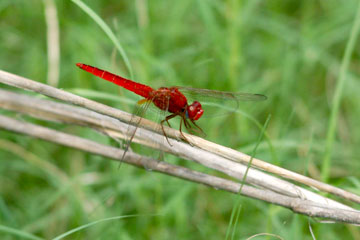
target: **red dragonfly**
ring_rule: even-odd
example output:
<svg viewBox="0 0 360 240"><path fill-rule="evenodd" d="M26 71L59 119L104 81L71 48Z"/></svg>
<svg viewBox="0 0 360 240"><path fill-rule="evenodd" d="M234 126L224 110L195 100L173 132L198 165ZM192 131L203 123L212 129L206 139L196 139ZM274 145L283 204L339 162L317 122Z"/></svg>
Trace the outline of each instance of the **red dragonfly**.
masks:
<svg viewBox="0 0 360 240"><path fill-rule="evenodd" d="M238 93L220 91L204 89L199 89L187 87L161 87L158 89L154 89L149 86L139 83L133 81L89 65L77 63L76 66L94 75L114 83L145 98L137 102L140 104L152 102L155 106L163 111L172 113L164 118L161 122L162 131L168 142L169 142L163 126L165 122L170 126L169 120L177 116L181 116L179 131L184 140L188 141L182 132L182 124L190 132L203 132L199 126L194 122L197 120L205 113L200 102L196 101L190 104L188 103L187 98L183 93L199 99L211 99L215 102L220 100L230 100L236 103L236 109L238 105L238 101L256 101L267 100L266 96L260 94ZM197 130L192 127L191 122L197 129Z"/></svg>

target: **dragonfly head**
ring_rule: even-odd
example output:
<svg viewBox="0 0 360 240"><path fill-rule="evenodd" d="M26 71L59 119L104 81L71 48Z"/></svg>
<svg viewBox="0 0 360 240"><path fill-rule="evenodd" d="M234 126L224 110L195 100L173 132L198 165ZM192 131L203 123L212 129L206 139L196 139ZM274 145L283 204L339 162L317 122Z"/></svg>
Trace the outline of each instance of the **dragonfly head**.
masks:
<svg viewBox="0 0 360 240"><path fill-rule="evenodd" d="M186 116L190 119L194 120L198 120L202 115L204 112L200 103L201 102L195 101L192 104L187 106L186 111Z"/></svg>

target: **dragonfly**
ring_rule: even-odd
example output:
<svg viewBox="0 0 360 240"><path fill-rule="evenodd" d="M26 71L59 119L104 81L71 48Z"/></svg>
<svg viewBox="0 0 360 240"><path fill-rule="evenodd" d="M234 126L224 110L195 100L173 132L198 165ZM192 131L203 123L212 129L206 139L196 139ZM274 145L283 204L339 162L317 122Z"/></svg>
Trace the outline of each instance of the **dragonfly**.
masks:
<svg viewBox="0 0 360 240"><path fill-rule="evenodd" d="M77 63L76 65L83 70L126 89L144 98L137 102L141 105L145 103L143 110L144 112L152 102L159 110L171 113L163 119L160 123L163 134L170 146L171 145L164 129L164 124L165 122L171 127L169 120L179 115L180 119L179 133L186 142L190 143L184 135L182 129L184 125L186 129L190 133L198 132L203 133L203 130L197 125L195 121L199 120L202 116L206 114L200 102L196 99L190 105L186 96L190 96L194 98L203 99L214 102L220 101L231 102L236 102L232 110L236 110L239 101L260 101L265 100L268 98L261 94L242 93L230 92L196 88L175 86L173 87L162 87L155 89L151 87L114 74L96 67L81 63Z"/></svg>

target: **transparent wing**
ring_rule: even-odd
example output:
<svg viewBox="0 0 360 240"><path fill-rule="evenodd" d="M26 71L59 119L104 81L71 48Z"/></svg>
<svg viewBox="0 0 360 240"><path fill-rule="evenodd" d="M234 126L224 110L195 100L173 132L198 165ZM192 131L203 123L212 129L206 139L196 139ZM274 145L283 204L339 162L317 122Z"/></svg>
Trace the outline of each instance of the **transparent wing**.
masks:
<svg viewBox="0 0 360 240"><path fill-rule="evenodd" d="M151 113L152 112L151 116L158 124L158 129L155 130L155 132L162 132L164 133L160 125L161 121L165 119L168 114L169 114L167 110L169 106L169 98L165 98L163 104L166 108L166 110L162 110L156 107L153 103L153 99L149 100L143 99L139 101L136 105L135 110L132 115L126 135L125 143L124 148L124 152L120 162L120 164L122 163L124 158L129 150L139 126L142 119L143 119L146 113L148 118L149 109ZM140 147L143 154L147 155L159 160L163 160L164 156L164 150L154 151L153 148L158 149L162 149L168 144L171 146L169 142L167 144L167 137L164 135L160 141L156 141L154 140L148 148ZM145 164L144 166L146 170L151 170L151 166Z"/></svg>
<svg viewBox="0 0 360 240"><path fill-rule="evenodd" d="M122 163L126 155L126 154L129 150L131 144L138 128L141 121L149 107L151 103L151 101L147 101L140 105L136 103L136 106L131 118L127 132L125 135L125 140L124 151L121 160L120 160L118 169L120 169Z"/></svg>
<svg viewBox="0 0 360 240"><path fill-rule="evenodd" d="M218 115L221 110L225 110L229 112L233 112L237 110L240 106L240 102L245 101L263 101L268 98L264 95L260 94L242 93L221 91L205 89L201 89L188 87L177 87L181 93L182 92L187 98L190 105L194 101L199 101L202 105L204 109L204 117L212 116L214 115Z"/></svg>
<svg viewBox="0 0 360 240"><path fill-rule="evenodd" d="M208 101L215 100L223 99L226 100L247 101L262 101L267 99L268 98L264 95L260 94L242 93L235 92L219 91L215 90L205 89L186 87L182 87L176 86L182 93L201 98L205 100L210 100Z"/></svg>

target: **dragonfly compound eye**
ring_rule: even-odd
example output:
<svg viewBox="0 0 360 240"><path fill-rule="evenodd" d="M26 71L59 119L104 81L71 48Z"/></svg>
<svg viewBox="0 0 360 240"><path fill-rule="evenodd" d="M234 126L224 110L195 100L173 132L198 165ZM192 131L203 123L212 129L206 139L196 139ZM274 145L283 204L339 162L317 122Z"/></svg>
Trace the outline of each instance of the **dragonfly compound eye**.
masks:
<svg viewBox="0 0 360 240"><path fill-rule="evenodd" d="M200 103L201 102L195 101L190 105L189 105L187 109L188 117L193 120L197 120L201 117L204 112Z"/></svg>

